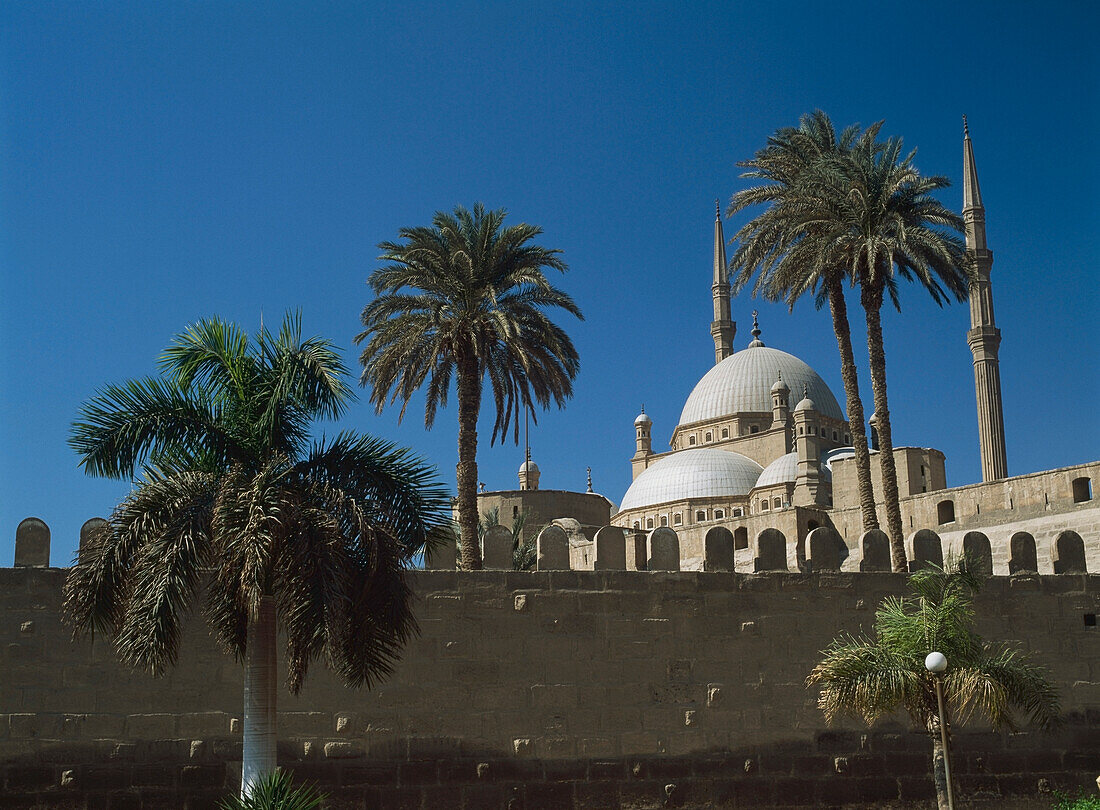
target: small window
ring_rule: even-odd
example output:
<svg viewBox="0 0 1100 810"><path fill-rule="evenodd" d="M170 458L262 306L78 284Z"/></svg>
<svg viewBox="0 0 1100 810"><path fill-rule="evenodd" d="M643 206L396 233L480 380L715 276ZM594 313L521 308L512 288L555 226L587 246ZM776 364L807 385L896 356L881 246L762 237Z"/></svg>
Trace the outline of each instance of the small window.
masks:
<svg viewBox="0 0 1100 810"><path fill-rule="evenodd" d="M1081 477L1073 480L1072 487L1073 499L1074 503L1081 503L1086 502L1092 499L1092 488L1090 478L1086 477Z"/></svg>
<svg viewBox="0 0 1100 810"><path fill-rule="evenodd" d="M753 435L759 432L759 426L757 425L752 425L750 431Z"/></svg>
<svg viewBox="0 0 1100 810"><path fill-rule="evenodd" d="M689 437L689 445L695 445L696 443L696 438L694 435Z"/></svg>
<svg viewBox="0 0 1100 810"><path fill-rule="evenodd" d="M720 509L715 509L714 516L715 520L724 518L724 510Z"/></svg>
<svg viewBox="0 0 1100 810"><path fill-rule="evenodd" d="M734 541L735 549L743 549L748 548L748 532L746 527L740 526L734 532Z"/></svg>
<svg viewBox="0 0 1100 810"><path fill-rule="evenodd" d="M713 441L713 435L710 431L705 434L705 440L708 444L709 443Z"/></svg>
<svg viewBox="0 0 1100 810"><path fill-rule="evenodd" d="M652 518L648 518L646 521L646 528L649 529L653 529L654 527L654 522Z"/></svg>
<svg viewBox="0 0 1100 810"><path fill-rule="evenodd" d="M517 506L513 506L513 518L514 518L518 517L519 511L519 507Z"/></svg>
<svg viewBox="0 0 1100 810"><path fill-rule="evenodd" d="M696 521L706 521L706 512L702 510L696 511L695 516Z"/></svg>
<svg viewBox="0 0 1100 810"><path fill-rule="evenodd" d="M779 509L782 503L780 498L777 497L772 500L772 505L774 509Z"/></svg>
<svg viewBox="0 0 1100 810"><path fill-rule="evenodd" d="M729 437L729 432L728 428L723 428L721 434L722 438L725 439Z"/></svg>
<svg viewBox="0 0 1100 810"><path fill-rule="evenodd" d="M799 435L803 435L804 433L804 427L800 426L799 429Z"/></svg>
<svg viewBox="0 0 1100 810"><path fill-rule="evenodd" d="M681 513L676 513L674 516L674 525L682 525L682 517Z"/></svg>
<svg viewBox="0 0 1100 810"><path fill-rule="evenodd" d="M668 525L668 516L666 515L662 515L660 519L660 523L662 527L667 527Z"/></svg>
<svg viewBox="0 0 1100 810"><path fill-rule="evenodd" d="M743 516L743 510L740 508L734 508L732 511L732 517L739 517Z"/></svg>
<svg viewBox="0 0 1100 810"><path fill-rule="evenodd" d="M834 441L838 441L838 434L836 430L832 430L832 440Z"/></svg>
<svg viewBox="0 0 1100 810"><path fill-rule="evenodd" d="M634 521L633 524L633 528L636 530L640 529L641 527L640 521Z"/></svg>
<svg viewBox="0 0 1100 810"><path fill-rule="evenodd" d="M760 502L760 511L769 511L769 503L767 499L765 499Z"/></svg>
<svg viewBox="0 0 1100 810"><path fill-rule="evenodd" d="M953 501L949 500L945 500L940 502L937 506L937 516L939 525L955 522L955 514Z"/></svg>

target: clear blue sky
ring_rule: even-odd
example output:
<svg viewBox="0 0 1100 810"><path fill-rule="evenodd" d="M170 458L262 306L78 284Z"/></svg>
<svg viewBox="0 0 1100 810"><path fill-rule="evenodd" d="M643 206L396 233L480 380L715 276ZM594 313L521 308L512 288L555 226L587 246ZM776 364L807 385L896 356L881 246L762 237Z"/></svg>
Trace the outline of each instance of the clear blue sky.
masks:
<svg viewBox="0 0 1100 810"><path fill-rule="evenodd" d="M544 487L583 489L588 465L596 488L617 503L629 484L634 418L642 401L654 420L654 449L664 447L692 385L713 363L709 288L714 202L743 187L735 163L751 156L772 131L819 107L840 124L886 119L885 131L919 148L919 168L954 178L943 200L961 208L962 114L968 113L987 210L1011 474L1021 474L1100 458L1096 249L1100 239L1100 159L1091 138L1100 127L1100 5L1076 3L886 3L322 3L3 3L0 12L0 564L10 565L16 523L33 514L52 526L55 565L68 563L84 519L109 513L128 485L84 477L65 441L77 408L101 385L151 373L170 337L198 318L217 313L253 329L299 307L306 332L329 336L358 370L353 340L380 242L403 226L428 223L434 211L479 201L544 228L543 244L562 249L571 269L561 282L585 311L585 323L566 322L583 361L574 399L564 411L542 414L531 442ZM980 479L966 306L938 309L917 289L905 289L902 314L886 313L886 334L895 442L943 449L951 485ZM760 308L764 342L809 361L843 399L829 316L805 302L792 313L745 298L734 300L738 349L746 345L753 307ZM399 426L395 409L376 416L363 397L339 425L389 437L430 457L453 487L457 427L453 409L425 433L420 402ZM490 489L514 487L522 449L489 445L485 431L479 475Z"/></svg>

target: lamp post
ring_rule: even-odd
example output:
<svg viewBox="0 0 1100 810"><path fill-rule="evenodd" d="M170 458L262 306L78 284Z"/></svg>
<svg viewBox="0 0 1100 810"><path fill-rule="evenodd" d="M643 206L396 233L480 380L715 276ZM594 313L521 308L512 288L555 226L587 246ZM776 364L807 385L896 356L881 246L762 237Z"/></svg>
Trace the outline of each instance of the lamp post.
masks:
<svg viewBox="0 0 1100 810"><path fill-rule="evenodd" d="M926 670L932 674L936 692L941 739L943 751L947 797L949 810L954 810L951 775L950 768L946 721L941 680L942 674L946 671L948 664L946 657L941 653L933 651L927 655L925 661Z"/></svg>

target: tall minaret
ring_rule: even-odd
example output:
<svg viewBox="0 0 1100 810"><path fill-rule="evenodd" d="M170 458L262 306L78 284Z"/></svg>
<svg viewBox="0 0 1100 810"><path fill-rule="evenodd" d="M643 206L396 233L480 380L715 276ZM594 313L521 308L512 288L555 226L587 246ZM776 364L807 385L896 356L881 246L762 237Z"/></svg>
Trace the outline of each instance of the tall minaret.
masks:
<svg viewBox="0 0 1100 810"><path fill-rule="evenodd" d="M970 287L969 296L971 327L966 336L973 356L982 475L983 482L1007 477L1007 467L998 354L1001 336L995 324L990 276L994 254L986 247L985 216L968 126L964 115L963 217L966 227L966 246L976 265L977 279Z"/></svg>
<svg viewBox="0 0 1100 810"><path fill-rule="evenodd" d="M711 324L711 332L715 347L715 363L719 363L734 352L732 347L737 325L731 319L730 290L720 209L720 203L716 199L716 214L714 238L714 256L712 294L714 310L714 319Z"/></svg>

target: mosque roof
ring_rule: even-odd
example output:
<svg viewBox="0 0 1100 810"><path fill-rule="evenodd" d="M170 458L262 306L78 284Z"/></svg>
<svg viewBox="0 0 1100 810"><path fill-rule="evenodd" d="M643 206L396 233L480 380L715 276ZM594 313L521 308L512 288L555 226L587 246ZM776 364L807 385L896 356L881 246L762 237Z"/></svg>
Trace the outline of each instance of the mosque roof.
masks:
<svg viewBox="0 0 1100 810"><path fill-rule="evenodd" d="M625 510L689 498L746 495L754 486L763 468L752 460L738 453L710 448L700 448L680 451L661 458L637 477L625 494L620 509Z"/></svg>
<svg viewBox="0 0 1100 810"><path fill-rule="evenodd" d="M764 468L755 485L756 488L782 483L794 483L797 477L797 471L798 456L796 451L779 457ZM822 454L822 464L820 471L822 479L827 482L831 482L831 470L825 462L827 454Z"/></svg>
<svg viewBox="0 0 1100 810"><path fill-rule="evenodd" d="M686 401L679 420L680 425L720 418L743 412L770 412L772 408L771 390L779 374L791 390L801 392L804 386L808 396L815 403L817 412L835 419L844 420L844 414L832 393L820 376L804 362L790 354L764 345L757 338L751 346L729 356L710 369L696 385Z"/></svg>

